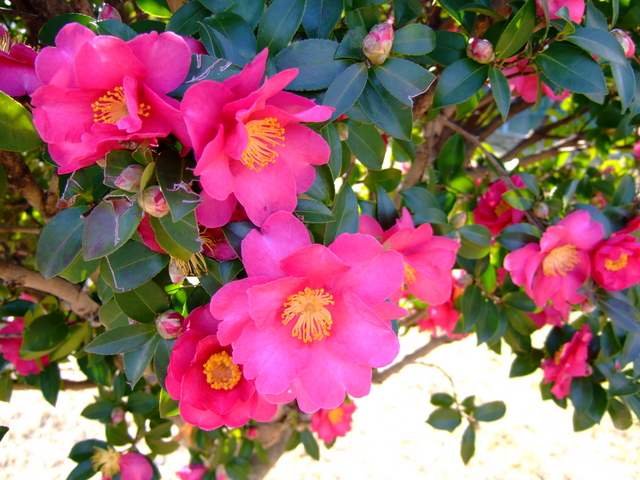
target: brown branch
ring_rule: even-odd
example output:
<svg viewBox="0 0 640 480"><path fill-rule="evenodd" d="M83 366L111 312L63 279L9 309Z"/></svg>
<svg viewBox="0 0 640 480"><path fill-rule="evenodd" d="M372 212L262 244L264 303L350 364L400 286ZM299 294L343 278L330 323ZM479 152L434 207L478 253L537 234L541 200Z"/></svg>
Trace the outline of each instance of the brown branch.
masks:
<svg viewBox="0 0 640 480"><path fill-rule="evenodd" d="M98 385L90 380L80 381L62 380L62 390L69 390L73 391L90 389L94 388ZM39 387L30 385L25 383L17 383L13 385L13 390L26 390L39 389Z"/></svg>
<svg viewBox="0 0 640 480"><path fill-rule="evenodd" d="M440 346L458 341L458 339L450 338L445 335L437 337L432 337L429 342L416 350L412 353L407 355L401 360L383 371L377 372L373 375L372 382L374 384L381 384L393 375L400 372L405 366L416 363L417 360L427 355Z"/></svg>
<svg viewBox="0 0 640 480"><path fill-rule="evenodd" d="M0 7L0 14L25 18L36 18L39 16L38 15L26 12L24 12L7 8L3 7Z"/></svg>
<svg viewBox="0 0 640 480"><path fill-rule="evenodd" d="M430 109L433 102L436 88L438 81L437 77L432 83L426 92L422 93L413 100L413 105L412 109L413 121L415 121L419 119Z"/></svg>
<svg viewBox="0 0 640 480"><path fill-rule="evenodd" d="M20 286L45 292L53 295L69 303L71 310L78 315L82 317L90 317L96 314L100 306L89 297L89 295L82 293L80 287L58 277L46 279L39 273L28 269L24 267L3 261L0 261L0 279L13 286Z"/></svg>
<svg viewBox="0 0 640 480"><path fill-rule="evenodd" d="M39 211L45 221L49 221L59 210L56 206L58 198L57 177L53 177L50 192L45 192L38 184L34 178L29 168L16 152L0 151L0 163L3 166L7 176L7 180L10 187L21 194L33 208Z"/></svg>
<svg viewBox="0 0 640 480"><path fill-rule="evenodd" d="M39 234L41 229L38 227L34 227L12 226L0 226L0 234L7 233L16 233L35 234Z"/></svg>

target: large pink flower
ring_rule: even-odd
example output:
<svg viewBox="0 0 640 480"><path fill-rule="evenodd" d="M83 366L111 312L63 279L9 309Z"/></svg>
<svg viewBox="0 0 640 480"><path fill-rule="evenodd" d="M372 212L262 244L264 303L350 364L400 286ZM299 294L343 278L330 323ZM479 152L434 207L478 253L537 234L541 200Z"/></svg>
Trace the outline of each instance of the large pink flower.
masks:
<svg viewBox="0 0 640 480"><path fill-rule="evenodd" d="M265 221L260 231L254 230L242 241L242 255L248 278L227 284L214 295L211 304L211 313L222 320L218 334L221 345L233 344L233 361L243 366L244 376L255 380L257 390L274 403L286 403L296 398L302 411L313 412L320 408L331 409L343 404L345 393L355 397L365 396L370 392L372 369L388 365L398 355L399 343L389 320L406 315L404 309L385 301L401 284L404 268L400 255L392 251L385 251L377 240L367 235L342 233L329 247L311 243L306 227L290 213L278 212Z"/></svg>
<svg viewBox="0 0 640 480"><path fill-rule="evenodd" d="M572 378L585 376L590 374L590 368L586 362L588 355L588 348L592 335L587 324L584 324L580 330L576 332L570 342L564 344L558 352L551 358L544 361L541 366L544 372L545 383L555 382L550 391L560 400L569 394Z"/></svg>
<svg viewBox="0 0 640 480"><path fill-rule="evenodd" d="M592 258L592 275L595 282L604 288L609 291L619 291L634 285L640 281L640 245L637 238L628 234L618 234L600 243L594 252Z"/></svg>
<svg viewBox="0 0 640 480"><path fill-rule="evenodd" d="M338 407L329 410L323 409L318 410L311 418L310 429L317 434L318 438L329 444L333 442L338 437L344 437L351 429L352 415L356 408L355 404L353 402L349 403L344 403Z"/></svg>
<svg viewBox="0 0 640 480"><path fill-rule="evenodd" d="M31 47L21 43L15 43L11 40L10 34L0 25L0 90L10 96L21 96L27 94L32 94L41 84L36 75L34 67L35 61L37 54Z"/></svg>
<svg viewBox="0 0 640 480"><path fill-rule="evenodd" d="M427 307L426 316L416 321L420 331L424 331L428 330L432 332L436 335L445 335L451 338L463 338L467 335L454 334L453 332L461 313L454 309L454 305L455 299L465 292L461 289L456 287L455 282L450 299L439 305L431 305Z"/></svg>
<svg viewBox="0 0 640 480"><path fill-rule="evenodd" d="M578 304L586 298L577 292L589 275L591 268L589 253L603 236L604 231L602 225L594 221L590 221L590 215L585 211L576 211L567 216L555 226L549 227L543 235L539 244L531 243L522 248L509 253L505 258L504 263L505 268L510 271L513 282L519 286L524 286L526 292L534 301L537 307L544 308L550 299L557 310L564 310L566 302Z"/></svg>
<svg viewBox="0 0 640 480"><path fill-rule="evenodd" d="M0 338L0 351L6 360L10 362L15 366L16 370L19 374L24 376L32 374L37 374L42 371L41 364L43 368L49 364L48 355L41 357L37 360L22 360L19 355L23 340L21 336L15 338ZM0 330L0 334L22 334L24 329L24 319L19 317L9 323Z"/></svg>
<svg viewBox="0 0 640 480"><path fill-rule="evenodd" d="M251 221L260 226L273 212L281 211L293 212L297 203L297 194L305 192L315 180L315 169L311 166L328 163L331 149L321 136L298 122L322 122L330 117L332 110L300 96L282 91L297 75L297 69L285 70L265 80L261 87L268 52L265 48L241 73L222 82L203 81L188 89L181 105L198 162L195 173L199 175L204 190L215 201L224 203L224 211L230 214L236 201L244 206ZM223 226L229 217L219 219L217 226Z"/></svg>
<svg viewBox="0 0 640 480"><path fill-rule="evenodd" d="M91 458L93 464L94 470L102 473L102 480L110 480L118 473L121 480L151 480L153 476L154 472L149 460L145 456L133 452L122 454L116 451L110 446L105 449L94 447L94 453Z"/></svg>
<svg viewBox="0 0 640 480"><path fill-rule="evenodd" d="M361 215L360 220L360 232L380 238L386 249L398 252L402 255L405 267L404 282L408 291L419 299L432 305L442 304L450 298L453 279L451 273L460 244L451 239L433 235L433 230L429 224L423 224L416 228L408 210L404 208L400 219L388 230L384 232L376 220L367 215Z"/></svg>
<svg viewBox="0 0 640 480"><path fill-rule="evenodd" d="M536 14L542 17L544 16L544 11L542 6L542 2L546 2L549 7L550 18L555 19L562 18L555 14L557 11L566 6L569 11L569 16L572 22L581 23L585 10L585 0L536 0Z"/></svg>
<svg viewBox="0 0 640 480"><path fill-rule="evenodd" d="M232 361L232 348L221 346L216 335L219 321L213 318L206 307L198 307L186 318L186 330L177 340L170 358L166 383L167 390L171 397L179 401L180 414L185 421L206 430L212 430L224 425L234 428L244 425L252 418L259 421L268 421L275 415L277 406L267 402L263 396L257 393L253 381L247 380L243 374L241 367Z"/></svg>
<svg viewBox="0 0 640 480"><path fill-rule="evenodd" d="M475 223L486 226L491 232L492 236L496 236L507 226L519 223L525 217L525 212L514 208L502 197L502 194L510 190L500 178L490 186L488 191L478 199L477 207L473 212ZM516 187L521 188L525 186L519 175L513 175L511 178Z"/></svg>
<svg viewBox="0 0 640 480"><path fill-rule="evenodd" d="M142 34L127 42L113 36L97 36L90 30L76 22L63 26L56 38L56 47L45 47L35 61L36 74L43 85L32 96L34 123L44 141L48 143L51 156L60 166L60 173L67 173L90 165L110 151L124 148L127 143L150 139L153 145L158 138L174 133L185 146L191 145L179 108L179 102L166 95L184 81L190 65L190 50L184 40L171 32Z"/></svg>

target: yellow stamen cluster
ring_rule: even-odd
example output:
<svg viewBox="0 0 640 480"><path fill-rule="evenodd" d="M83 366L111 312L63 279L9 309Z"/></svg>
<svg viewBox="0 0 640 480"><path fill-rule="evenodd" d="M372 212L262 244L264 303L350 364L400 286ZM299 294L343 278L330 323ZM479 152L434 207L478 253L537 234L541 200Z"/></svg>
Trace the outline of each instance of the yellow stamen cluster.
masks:
<svg viewBox="0 0 640 480"><path fill-rule="evenodd" d="M404 262L404 281L406 284L410 284L415 282L416 280L416 270L410 266L407 262Z"/></svg>
<svg viewBox="0 0 640 480"><path fill-rule="evenodd" d="M503 198L500 202L495 208L494 211L496 216L499 217L506 211L513 207Z"/></svg>
<svg viewBox="0 0 640 480"><path fill-rule="evenodd" d="M282 322L285 326L298 315L297 321L292 331L292 336L296 337L304 342L311 342L314 340L321 340L326 336L330 336L330 331L332 323L331 314L324 306L329 304L333 305L334 303L332 295L324 293L324 289L311 289L307 286L304 291L301 291L296 294L289 296L284 304L285 309L282 315Z"/></svg>
<svg viewBox="0 0 640 480"><path fill-rule="evenodd" d="M270 163L274 163L279 154L273 147L284 147L284 135L285 129L281 128L276 118L269 117L264 119L250 121L245 125L248 135L248 145L242 154L241 158L241 162L251 170L258 171Z"/></svg>
<svg viewBox="0 0 640 480"><path fill-rule="evenodd" d="M94 114L94 122L110 123L117 124L120 120L129 115L126 103L123 87L115 87L113 91L109 91L103 96L99 98L96 102L91 104ZM138 111L138 114L145 117L149 117L150 106L140 103Z"/></svg>
<svg viewBox="0 0 640 480"><path fill-rule="evenodd" d="M570 244L568 244L563 246L553 249L542 262L543 268L543 272L545 276L566 276L567 272L571 272L580 261L576 247Z"/></svg>
<svg viewBox="0 0 640 480"><path fill-rule="evenodd" d="M628 259L628 255L622 252L619 259L614 261L607 258L605 261L605 268L610 271L617 271L627 266Z"/></svg>
<svg viewBox="0 0 640 480"><path fill-rule="evenodd" d="M207 361L203 366L203 371L206 376L206 380L213 389L220 390L229 390L235 387L241 379L242 375L239 367L232 362L232 358L225 350L224 351L211 355Z"/></svg>
<svg viewBox="0 0 640 480"><path fill-rule="evenodd" d="M95 447L94 448L95 453L92 455L91 460L94 471L98 472L99 470L103 475L103 477L111 478L116 474L120 472L120 467L119 463L120 457L120 453L114 450L111 446L107 446L106 450L101 448Z"/></svg>
<svg viewBox="0 0 640 480"><path fill-rule="evenodd" d="M336 424L342 421L344 416L344 412L341 407L339 407L328 411L327 416L330 422L335 425Z"/></svg>

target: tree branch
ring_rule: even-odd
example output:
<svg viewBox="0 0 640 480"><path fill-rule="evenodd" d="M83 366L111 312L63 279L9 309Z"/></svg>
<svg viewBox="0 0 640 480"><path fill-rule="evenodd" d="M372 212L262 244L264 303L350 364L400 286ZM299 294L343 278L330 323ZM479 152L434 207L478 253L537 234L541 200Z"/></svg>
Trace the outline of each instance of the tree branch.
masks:
<svg viewBox="0 0 640 480"><path fill-rule="evenodd" d="M38 227L11 226L10 226L0 226L0 234L7 233L16 233L35 234L39 234L41 229Z"/></svg>
<svg viewBox="0 0 640 480"><path fill-rule="evenodd" d="M0 279L13 286L21 286L37 290L51 294L69 303L71 310L78 315L86 318L96 315L100 306L95 302L86 294L81 291L80 287L58 277L46 279L39 273L17 265L0 260Z"/></svg>
<svg viewBox="0 0 640 480"><path fill-rule="evenodd" d="M82 381L62 380L62 390L74 390L72 391L81 390L94 388L98 385L93 382L88 380ZM15 390L26 390L39 389L39 387L30 385L25 383L14 383L13 388Z"/></svg>

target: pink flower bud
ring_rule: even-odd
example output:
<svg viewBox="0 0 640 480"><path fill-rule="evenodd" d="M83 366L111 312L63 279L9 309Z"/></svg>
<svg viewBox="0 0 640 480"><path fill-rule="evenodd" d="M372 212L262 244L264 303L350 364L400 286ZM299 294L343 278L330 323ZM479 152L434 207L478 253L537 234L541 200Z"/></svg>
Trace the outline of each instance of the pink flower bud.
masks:
<svg viewBox="0 0 640 480"><path fill-rule="evenodd" d="M175 258L172 257L169 264L168 272L171 280L174 285L178 285L182 283L186 277L184 270L180 265Z"/></svg>
<svg viewBox="0 0 640 480"><path fill-rule="evenodd" d="M384 22L373 27L369 33L364 39L362 44L363 52L372 64L379 65L385 61L392 47L394 36L393 26L386 22Z"/></svg>
<svg viewBox="0 0 640 480"><path fill-rule="evenodd" d="M170 212L169 206L159 186L155 185L146 188L142 193L138 200L141 207L147 214L159 218L164 216Z"/></svg>
<svg viewBox="0 0 640 480"><path fill-rule="evenodd" d="M114 20L122 22L121 16L115 8L108 4L104 3L102 7L99 15L97 20Z"/></svg>
<svg viewBox="0 0 640 480"><path fill-rule="evenodd" d="M477 62L483 64L489 64L495 60L495 53L492 44L487 40L474 38L470 38L467 47L467 53L468 57Z"/></svg>
<svg viewBox="0 0 640 480"><path fill-rule="evenodd" d="M140 186L140 182L145 169L140 165L129 165L119 175L114 182L115 186L119 189L124 190L130 192L134 192L138 190Z"/></svg>
<svg viewBox="0 0 640 480"><path fill-rule="evenodd" d="M115 407L112 411L111 416L111 420L113 424L117 424L123 421L125 417L125 412L123 408L121 407Z"/></svg>
<svg viewBox="0 0 640 480"><path fill-rule="evenodd" d="M634 43L629 35L622 30L618 29L615 29L610 32L618 41L621 45L627 58L633 56L635 52L635 47Z"/></svg>
<svg viewBox="0 0 640 480"><path fill-rule="evenodd" d="M638 142L634 144L633 151L634 155L639 159L640 159L640 141L638 141Z"/></svg>
<svg viewBox="0 0 640 480"><path fill-rule="evenodd" d="M178 337L182 333L184 317L174 310L168 310L156 317L156 325L158 333L165 339L173 339Z"/></svg>
<svg viewBox="0 0 640 480"><path fill-rule="evenodd" d="M344 123L343 122L339 122L335 124L339 135L340 141L345 141L348 139L349 135L349 130L348 126Z"/></svg>
<svg viewBox="0 0 640 480"><path fill-rule="evenodd" d="M595 306L589 299L585 299L580 305L580 310L585 314L593 312L596 308L596 304Z"/></svg>
<svg viewBox="0 0 640 480"><path fill-rule="evenodd" d="M254 440L258 438L258 429L255 427L249 427L246 432L247 439Z"/></svg>
<svg viewBox="0 0 640 480"><path fill-rule="evenodd" d="M467 220L467 214L464 212L461 212L454 214L451 218L450 222L453 227L457 229L458 229L465 225L465 224Z"/></svg>
<svg viewBox="0 0 640 480"><path fill-rule="evenodd" d="M548 217L549 215L549 208L547 204L542 202L539 202L534 205L533 210L534 215L539 218L543 219Z"/></svg>

